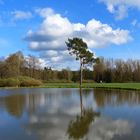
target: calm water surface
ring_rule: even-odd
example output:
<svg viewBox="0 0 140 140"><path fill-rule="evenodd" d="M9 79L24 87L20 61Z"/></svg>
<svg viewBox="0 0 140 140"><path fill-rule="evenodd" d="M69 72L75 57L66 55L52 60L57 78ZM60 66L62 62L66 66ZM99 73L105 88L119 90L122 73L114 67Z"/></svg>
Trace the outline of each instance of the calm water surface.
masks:
<svg viewBox="0 0 140 140"><path fill-rule="evenodd" d="M83 89L84 90L76 89L51 89L42 88L38 89L12 89L8 90L2 89L0 91L0 140L140 140L140 92L132 91L107 90Z"/></svg>

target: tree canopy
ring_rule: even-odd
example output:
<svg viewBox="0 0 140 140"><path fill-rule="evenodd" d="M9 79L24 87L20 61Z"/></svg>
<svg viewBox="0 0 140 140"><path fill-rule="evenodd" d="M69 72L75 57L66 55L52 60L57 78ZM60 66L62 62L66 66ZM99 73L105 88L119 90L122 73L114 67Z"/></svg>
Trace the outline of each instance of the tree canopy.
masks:
<svg viewBox="0 0 140 140"><path fill-rule="evenodd" d="M66 43L68 50L70 55L74 55L76 58L76 60L80 60L80 85L82 85L82 76L83 66L86 64L93 63L97 60L94 58L94 54L90 51L89 50L86 42L85 42L80 38L74 37L76 38L70 39L68 39L68 41Z"/></svg>
<svg viewBox="0 0 140 140"><path fill-rule="evenodd" d="M75 38L71 39L68 39L68 42L67 40L66 44L68 48L69 54L71 55L75 55L76 59L77 60L81 60L82 62L82 64L87 64L91 62L94 62L95 61L94 56L94 54L90 51L89 50L87 45L86 42L85 42L80 38Z"/></svg>

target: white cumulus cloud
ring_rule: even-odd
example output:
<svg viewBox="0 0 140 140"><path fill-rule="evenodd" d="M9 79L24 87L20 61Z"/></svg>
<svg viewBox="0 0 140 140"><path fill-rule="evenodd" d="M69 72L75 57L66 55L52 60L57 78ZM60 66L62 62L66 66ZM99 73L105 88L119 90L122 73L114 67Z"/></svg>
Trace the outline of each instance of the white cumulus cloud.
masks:
<svg viewBox="0 0 140 140"><path fill-rule="evenodd" d="M122 119L114 120L110 118L97 118L93 125L93 126L90 131L91 132L87 135L89 135L89 139L92 139L93 138L97 140L112 140L115 136L119 136L124 137L122 136L128 135L132 133L132 130L134 126L135 125L131 123L126 120L120 120Z"/></svg>
<svg viewBox="0 0 140 140"><path fill-rule="evenodd" d="M15 10L17 11L13 11L12 13L14 20L17 20L28 19L32 17L32 13L27 11L28 12L22 11L21 11Z"/></svg>
<svg viewBox="0 0 140 140"><path fill-rule="evenodd" d="M78 23L74 23L70 21L67 17L64 17L60 14L55 12L53 9L49 8L45 8L43 9L37 9L36 12L43 18L43 22L40 25L36 31L30 30L28 32L24 39L25 40L29 42L29 48L32 50L41 52L41 54L45 55L46 58L49 58L50 62L59 62L63 63L67 61L71 61L73 59L68 55L67 48L65 42L68 38L77 37L83 38L84 42L85 40L90 49L94 48L105 47L112 44L119 45L129 42L128 41L132 39L128 30L119 29L114 29L110 26L108 24L104 24L98 20L94 19L89 20L86 24Z"/></svg>
<svg viewBox="0 0 140 140"><path fill-rule="evenodd" d="M127 17L128 13L128 10L131 8L138 8L136 9L140 10L140 0L98 0L101 2L105 3L105 5L106 5L109 12L115 15L116 19L122 19L126 17Z"/></svg>

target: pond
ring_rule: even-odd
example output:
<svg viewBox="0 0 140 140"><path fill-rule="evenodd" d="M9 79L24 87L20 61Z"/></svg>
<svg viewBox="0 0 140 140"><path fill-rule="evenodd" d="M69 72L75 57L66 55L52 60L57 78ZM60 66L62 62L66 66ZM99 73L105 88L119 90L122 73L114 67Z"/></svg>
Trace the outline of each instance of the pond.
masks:
<svg viewBox="0 0 140 140"><path fill-rule="evenodd" d="M55 89L39 88L27 88L22 89L1 89L0 92L0 140L136 140L140 139L140 92L132 91L112 90L90 89L61 89L53 88Z"/></svg>

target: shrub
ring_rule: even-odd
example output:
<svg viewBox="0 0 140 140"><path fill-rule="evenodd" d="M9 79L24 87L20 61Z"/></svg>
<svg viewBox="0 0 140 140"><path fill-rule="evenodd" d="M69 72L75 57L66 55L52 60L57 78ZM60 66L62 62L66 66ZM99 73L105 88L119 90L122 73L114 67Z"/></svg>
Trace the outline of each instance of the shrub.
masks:
<svg viewBox="0 0 140 140"><path fill-rule="evenodd" d="M19 80L14 78L9 78L7 79L0 79L0 87L15 87L19 85Z"/></svg>
<svg viewBox="0 0 140 140"><path fill-rule="evenodd" d="M4 79L0 79L0 87L5 87L6 85L6 80Z"/></svg>
<svg viewBox="0 0 140 140"><path fill-rule="evenodd" d="M28 86L26 87L31 86L38 86L42 85L42 82L38 80L28 77L19 77L20 83L21 88L22 87L25 87Z"/></svg>
<svg viewBox="0 0 140 140"><path fill-rule="evenodd" d="M20 82L19 81L18 79L11 78L7 78L9 79L6 79L6 86L10 87L14 87L18 86Z"/></svg>
<svg viewBox="0 0 140 140"><path fill-rule="evenodd" d="M39 86L43 83L41 81L28 77L19 77L18 79L16 78L10 78L4 79L0 79L0 87L15 87L19 86L23 87L38 86Z"/></svg>
<svg viewBox="0 0 140 140"><path fill-rule="evenodd" d="M25 79L21 81L20 84L21 87L32 86L39 86L43 83L41 81L33 79L31 79L29 80Z"/></svg>

